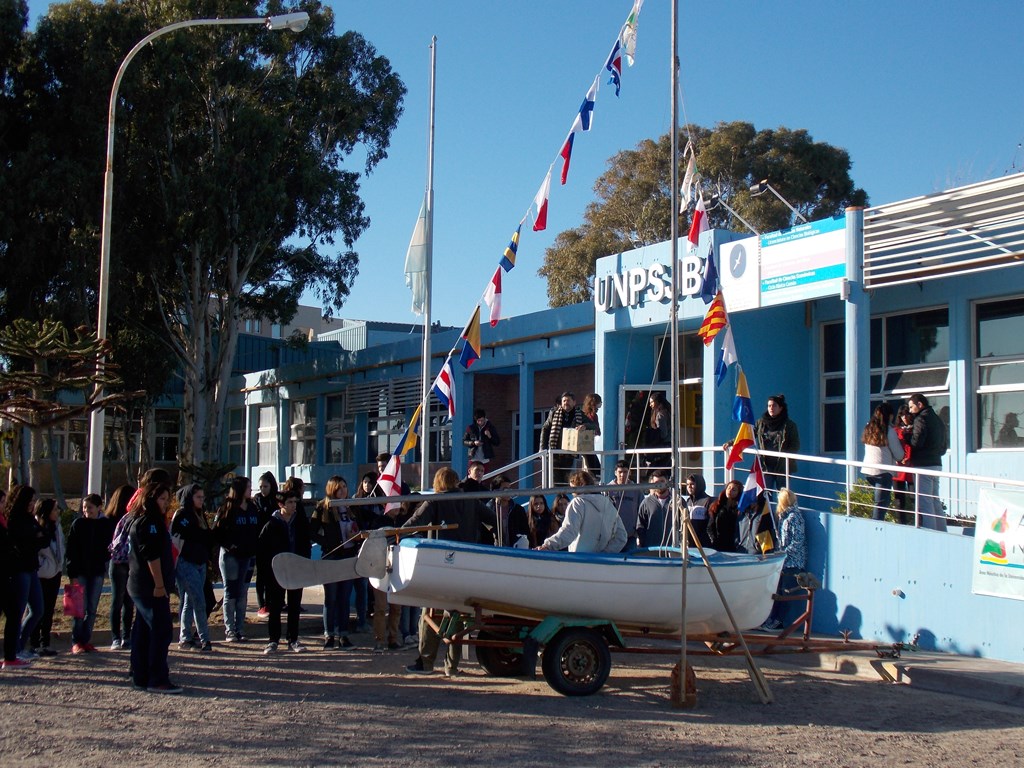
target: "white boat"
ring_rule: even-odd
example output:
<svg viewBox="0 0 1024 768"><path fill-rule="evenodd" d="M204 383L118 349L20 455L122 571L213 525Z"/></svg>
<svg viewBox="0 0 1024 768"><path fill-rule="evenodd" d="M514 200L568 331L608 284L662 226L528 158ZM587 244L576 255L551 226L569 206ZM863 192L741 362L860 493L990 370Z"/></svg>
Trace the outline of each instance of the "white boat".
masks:
<svg viewBox="0 0 1024 768"><path fill-rule="evenodd" d="M390 603L472 612L474 602L501 606L500 613L530 618L538 614L605 619L621 624L675 631L680 630L681 560L679 549L640 550L622 554L586 554L505 548L434 539L405 538L389 549L390 568L382 578L370 578L372 586L387 592ZM740 630L758 626L767 618L785 555L780 554L763 556L705 551ZM692 550L687 575L686 634L729 632L733 628L700 554Z"/></svg>

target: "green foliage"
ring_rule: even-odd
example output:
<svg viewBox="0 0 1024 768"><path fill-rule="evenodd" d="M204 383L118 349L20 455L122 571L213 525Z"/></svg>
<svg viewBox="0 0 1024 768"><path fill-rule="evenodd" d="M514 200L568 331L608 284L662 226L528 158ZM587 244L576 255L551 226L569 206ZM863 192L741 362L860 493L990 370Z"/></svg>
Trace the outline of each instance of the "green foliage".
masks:
<svg viewBox="0 0 1024 768"><path fill-rule="evenodd" d="M749 191L750 185L767 178L805 217L811 220L837 214L849 206L867 204L866 192L855 187L849 175L851 163L846 151L813 140L806 131L781 128L758 131L746 122L719 123L713 130L691 125L683 131L680 146L684 146L688 136L696 150L696 162L706 201L718 193L744 218L763 233L791 226L793 215L785 205L770 193L754 196ZM559 306L591 299L590 283L598 257L667 240L671 235L670 136L666 134L656 140L644 140L633 150L622 151L609 160L607 171L594 183L595 201L587 206L581 226L561 232L547 252L539 274L547 279L550 306ZM709 210L711 227L743 229L723 207ZM689 226L688 215L680 217L679 230L682 235ZM685 170L685 160L680 166L680 180Z"/></svg>
<svg viewBox="0 0 1024 768"><path fill-rule="evenodd" d="M846 515L848 511L851 517L871 518L875 507L874 500L874 489L863 480L857 480L852 487L849 494L845 491L839 491L836 495L837 503L832 506L831 511L836 514ZM847 508L847 501L849 497L849 510Z"/></svg>
<svg viewBox="0 0 1024 768"><path fill-rule="evenodd" d="M213 461L207 461L197 465L183 464L179 465L180 472L184 475L183 484L191 482L200 485L206 493L207 507L213 509L219 505L221 498L225 493L226 485L225 480L235 468L234 463L225 463Z"/></svg>

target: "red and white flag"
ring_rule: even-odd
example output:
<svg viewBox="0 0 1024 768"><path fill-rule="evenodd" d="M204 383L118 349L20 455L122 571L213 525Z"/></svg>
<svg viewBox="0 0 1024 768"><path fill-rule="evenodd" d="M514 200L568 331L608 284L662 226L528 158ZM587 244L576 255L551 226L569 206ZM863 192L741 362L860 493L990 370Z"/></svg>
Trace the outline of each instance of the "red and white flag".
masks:
<svg viewBox="0 0 1024 768"><path fill-rule="evenodd" d="M393 453L391 457L377 481L378 485L386 496L391 496L401 495L401 461L398 453Z"/></svg>
<svg viewBox="0 0 1024 768"><path fill-rule="evenodd" d="M709 228L705 206L702 194L698 193L698 198L688 235L688 240L690 244L690 250L696 249L698 244L701 233L707 231Z"/></svg>
<svg viewBox="0 0 1024 768"><path fill-rule="evenodd" d="M490 311L489 314L490 324L492 327L496 326L501 318L501 292L502 294L501 276L502 268L499 266L492 277L483 296L483 300L488 306Z"/></svg>
<svg viewBox="0 0 1024 768"><path fill-rule="evenodd" d="M432 386L432 390L440 402L447 408L449 419L453 420L456 412L454 383L450 357L445 362L440 371Z"/></svg>
<svg viewBox="0 0 1024 768"><path fill-rule="evenodd" d="M550 167L546 177L534 199L534 203L537 209L535 220L533 227L533 231L541 231L545 230L547 225L548 203L550 194L551 174Z"/></svg>

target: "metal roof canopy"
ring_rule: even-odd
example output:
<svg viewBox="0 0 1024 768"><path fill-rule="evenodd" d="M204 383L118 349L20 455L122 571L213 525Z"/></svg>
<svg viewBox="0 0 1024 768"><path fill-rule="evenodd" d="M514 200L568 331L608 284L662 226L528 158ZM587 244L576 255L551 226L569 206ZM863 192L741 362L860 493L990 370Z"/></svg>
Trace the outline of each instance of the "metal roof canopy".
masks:
<svg viewBox="0 0 1024 768"><path fill-rule="evenodd" d="M866 209L864 217L864 283L866 289L899 285L1024 265L1024 172L945 191Z"/></svg>

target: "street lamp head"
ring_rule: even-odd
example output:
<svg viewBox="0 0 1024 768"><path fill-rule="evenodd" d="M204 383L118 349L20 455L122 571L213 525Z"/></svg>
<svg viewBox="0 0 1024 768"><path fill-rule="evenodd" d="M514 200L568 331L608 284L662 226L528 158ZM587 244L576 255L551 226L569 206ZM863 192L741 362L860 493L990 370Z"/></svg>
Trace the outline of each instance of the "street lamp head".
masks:
<svg viewBox="0 0 1024 768"><path fill-rule="evenodd" d="M266 26L268 30L275 31L286 29L295 32L302 32L307 26L309 21L309 17L308 13L302 12L291 13L267 17L266 22Z"/></svg>
<svg viewBox="0 0 1024 768"><path fill-rule="evenodd" d="M769 189L768 179L764 179L754 184L749 187L749 192L754 196L761 194Z"/></svg>

